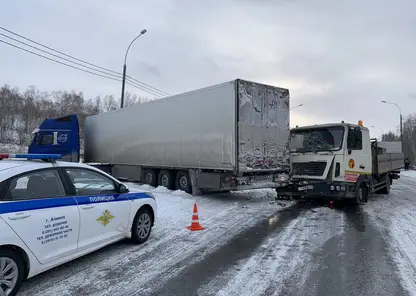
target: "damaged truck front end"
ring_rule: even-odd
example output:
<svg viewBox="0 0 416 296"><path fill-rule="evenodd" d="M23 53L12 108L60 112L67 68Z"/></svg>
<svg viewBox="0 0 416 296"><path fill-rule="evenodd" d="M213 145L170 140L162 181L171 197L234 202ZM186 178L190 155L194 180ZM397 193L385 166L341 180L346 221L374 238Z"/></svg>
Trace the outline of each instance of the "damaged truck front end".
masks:
<svg viewBox="0 0 416 296"><path fill-rule="evenodd" d="M344 164L345 158L344 149L345 127L341 125L322 125L318 126L291 129L290 139L290 160L291 172L286 186L283 186L276 189L279 198L285 198L289 197L294 199L309 198L334 199L355 198L355 183L345 179L344 171L340 171Z"/></svg>

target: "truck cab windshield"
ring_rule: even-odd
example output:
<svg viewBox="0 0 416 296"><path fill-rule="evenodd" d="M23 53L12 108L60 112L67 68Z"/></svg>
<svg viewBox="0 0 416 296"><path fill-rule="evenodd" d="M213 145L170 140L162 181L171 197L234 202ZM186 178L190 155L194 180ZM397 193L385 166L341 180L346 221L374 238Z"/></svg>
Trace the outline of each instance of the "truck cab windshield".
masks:
<svg viewBox="0 0 416 296"><path fill-rule="evenodd" d="M290 149L291 152L298 152L303 153L307 152L330 151L336 151L342 148L344 134L344 130L345 130L343 126L334 126L332 127L324 127L304 129L297 129L291 131Z"/></svg>

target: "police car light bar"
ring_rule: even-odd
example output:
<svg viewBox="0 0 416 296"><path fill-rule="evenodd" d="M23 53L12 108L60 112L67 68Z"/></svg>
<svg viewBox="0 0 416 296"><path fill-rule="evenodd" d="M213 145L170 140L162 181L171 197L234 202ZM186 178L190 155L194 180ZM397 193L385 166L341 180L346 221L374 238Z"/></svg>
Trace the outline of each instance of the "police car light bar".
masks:
<svg viewBox="0 0 416 296"><path fill-rule="evenodd" d="M31 160L38 159L57 159L61 158L61 154L17 154L4 153L0 153L0 160L5 159L14 159L12 158L19 159L33 159Z"/></svg>

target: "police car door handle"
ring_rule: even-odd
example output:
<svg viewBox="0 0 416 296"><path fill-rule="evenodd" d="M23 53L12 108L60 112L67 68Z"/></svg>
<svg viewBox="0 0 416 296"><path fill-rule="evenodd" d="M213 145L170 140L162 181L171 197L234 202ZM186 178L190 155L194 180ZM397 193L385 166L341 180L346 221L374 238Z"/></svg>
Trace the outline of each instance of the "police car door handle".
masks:
<svg viewBox="0 0 416 296"><path fill-rule="evenodd" d="M10 220L14 220L23 219L27 218L31 216L30 214L22 215L20 215L16 214L15 216L9 216L8 219Z"/></svg>
<svg viewBox="0 0 416 296"><path fill-rule="evenodd" d="M81 206L82 209L90 209L95 207L95 205L90 205L86 206Z"/></svg>

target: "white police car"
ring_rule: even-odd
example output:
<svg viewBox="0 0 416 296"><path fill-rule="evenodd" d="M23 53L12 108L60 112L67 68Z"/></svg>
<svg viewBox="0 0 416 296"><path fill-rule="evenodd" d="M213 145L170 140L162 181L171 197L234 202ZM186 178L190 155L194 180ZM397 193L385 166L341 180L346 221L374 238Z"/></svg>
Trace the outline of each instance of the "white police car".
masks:
<svg viewBox="0 0 416 296"><path fill-rule="evenodd" d="M143 243L148 239L156 214L157 206L153 196L147 192L130 193L127 187L111 176L93 167L79 163L55 162L61 155L47 154L0 154L0 295L15 295L23 280L125 238L130 238L137 243ZM24 158L27 160L15 160L10 158Z"/></svg>

